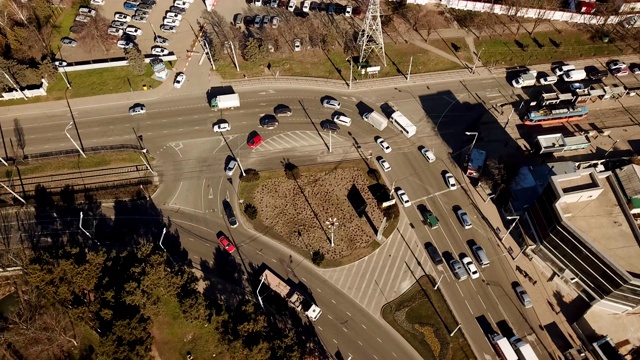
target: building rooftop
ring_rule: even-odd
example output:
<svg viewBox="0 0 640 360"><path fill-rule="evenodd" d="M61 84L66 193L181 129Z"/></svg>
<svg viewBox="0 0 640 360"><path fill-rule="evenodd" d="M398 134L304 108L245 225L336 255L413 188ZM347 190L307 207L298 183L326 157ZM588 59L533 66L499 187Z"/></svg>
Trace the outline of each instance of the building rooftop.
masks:
<svg viewBox="0 0 640 360"><path fill-rule="evenodd" d="M564 198L559 199L557 205L565 220L576 229L582 237L615 265L636 276L640 273L640 264L637 260L640 256L640 233L627 207L626 202L615 182L610 172L598 173L592 170L582 170L574 174L570 174L557 177L554 182Z"/></svg>

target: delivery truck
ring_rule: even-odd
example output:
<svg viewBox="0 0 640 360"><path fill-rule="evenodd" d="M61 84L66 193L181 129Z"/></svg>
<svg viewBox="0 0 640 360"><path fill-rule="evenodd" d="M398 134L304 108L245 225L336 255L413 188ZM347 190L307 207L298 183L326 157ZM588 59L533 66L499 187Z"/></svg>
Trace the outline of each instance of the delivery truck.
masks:
<svg viewBox="0 0 640 360"><path fill-rule="evenodd" d="M388 126L388 122L387 118L375 111L371 111L373 112L369 112L362 115L363 120L371 125L375 128L381 131Z"/></svg>
<svg viewBox="0 0 640 360"><path fill-rule="evenodd" d="M496 353L501 360L518 360L518 357L515 352L508 340L503 336L499 334L494 334L489 337L492 344Z"/></svg>
<svg viewBox="0 0 640 360"><path fill-rule="evenodd" d="M226 95L222 95L216 96L211 98L210 103L211 110L231 109L235 108L240 106L240 100L238 94L230 94Z"/></svg>
<svg viewBox="0 0 640 360"><path fill-rule="evenodd" d="M281 297L287 301L289 305L306 315L311 321L316 321L322 313L321 309L306 298L298 291L289 286L286 281L276 274L267 269L266 268L261 277L261 283L264 283Z"/></svg>
<svg viewBox="0 0 640 360"><path fill-rule="evenodd" d="M530 71L521 75L517 78L512 81L512 85L516 88L521 88L527 86L531 86L535 85L537 76L537 72L535 71Z"/></svg>
<svg viewBox="0 0 640 360"><path fill-rule="evenodd" d="M517 336L515 336L510 339L510 342L517 355L520 360L538 360L537 356L532 349L531 345L525 342Z"/></svg>

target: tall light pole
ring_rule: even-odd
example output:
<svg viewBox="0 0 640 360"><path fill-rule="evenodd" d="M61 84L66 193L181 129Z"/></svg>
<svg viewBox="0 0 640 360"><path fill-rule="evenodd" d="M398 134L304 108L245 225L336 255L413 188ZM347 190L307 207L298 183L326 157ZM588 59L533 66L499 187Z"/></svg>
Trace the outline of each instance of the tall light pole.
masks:
<svg viewBox="0 0 640 360"><path fill-rule="evenodd" d="M475 73L476 66L479 61L480 57L480 55L484 49L485 48L482 48L479 53L478 53L475 61L474 64L473 68L471 72L472 74L476 74Z"/></svg>
<svg viewBox="0 0 640 360"><path fill-rule="evenodd" d="M338 224L337 220L336 218L332 218L330 217L328 221L326 223L329 227L329 228L331 235L331 245L333 248L334 244L334 232L335 228Z"/></svg>
<svg viewBox="0 0 640 360"><path fill-rule="evenodd" d="M83 217L83 213L81 210L80 215L80 220L79 227L89 238L93 237L82 227Z"/></svg>
<svg viewBox="0 0 640 360"><path fill-rule="evenodd" d="M8 191L14 196L19 199L22 203L26 205L26 201L16 193L5 185L6 184L0 183L0 185L6 189Z"/></svg>
<svg viewBox="0 0 640 360"><path fill-rule="evenodd" d="M350 64L350 71L349 86L349 90L353 89L352 88L353 70L352 64L353 60L352 58L348 58L348 60Z"/></svg>
<svg viewBox="0 0 640 360"><path fill-rule="evenodd" d="M460 324L459 324L450 335L451 337L460 329L462 325Z"/></svg>
<svg viewBox="0 0 640 360"><path fill-rule="evenodd" d="M65 134L85 159L86 157L86 155L85 154L75 141L72 138L68 132L68 128L69 129L73 126L73 122L71 122L65 129Z"/></svg>
<svg viewBox="0 0 640 360"><path fill-rule="evenodd" d="M27 98L25 94L22 91L19 86L16 85L13 80L8 75L4 70L0 70L4 75L10 83L12 86L14 88L19 91L25 101Z"/></svg>
<svg viewBox="0 0 640 360"><path fill-rule="evenodd" d="M329 151L331 154L332 150L332 132L334 131L329 131Z"/></svg>
<svg viewBox="0 0 640 360"><path fill-rule="evenodd" d="M412 66L412 62L413 56L411 56L410 61L407 77L407 82L410 81L411 70Z"/></svg>
<svg viewBox="0 0 640 360"><path fill-rule="evenodd" d="M238 164L241 171L243 178L246 175L243 167L239 159L239 158L236 157L236 160Z"/></svg>
<svg viewBox="0 0 640 360"><path fill-rule="evenodd" d="M64 66L62 69L58 69L66 84L68 89L71 89L71 86L66 75L66 70L65 72ZM59 45L58 49L59 47L60 60L64 61L62 58L61 48ZM55 67L55 64L54 65ZM57 69L57 66L56 67ZM60 71L61 70L63 71Z"/></svg>
<svg viewBox="0 0 640 360"><path fill-rule="evenodd" d="M443 279L444 275L441 275L441 276L434 288L434 290L438 290L436 289L438 288L440 284L442 279Z"/></svg>
<svg viewBox="0 0 640 360"><path fill-rule="evenodd" d="M474 135L474 139L470 148L469 152L471 152L472 151L478 136L478 132L465 132L466 135Z"/></svg>
<svg viewBox="0 0 640 360"><path fill-rule="evenodd" d="M260 304L263 309L264 309L264 306L261 297L259 293L260 288L264 282L264 276L262 276L261 279L261 281L256 291L256 294L258 298Z"/></svg>
<svg viewBox="0 0 640 360"><path fill-rule="evenodd" d="M506 235L502 236L501 241L503 241L514 227L518 221L520 217L520 216L515 215L517 216L507 216L506 218L510 220L516 219L515 220L508 230L505 234Z"/></svg>
<svg viewBox="0 0 640 360"><path fill-rule="evenodd" d="M239 73L240 71L239 66L236 55L234 45L232 41L227 41L226 44L229 45L230 45L234 59L234 63L236 68Z"/></svg>
<svg viewBox="0 0 640 360"><path fill-rule="evenodd" d="M162 242L166 232L166 228L167 227L163 228L163 230L159 243L160 247L166 252L166 250L162 244Z"/></svg>

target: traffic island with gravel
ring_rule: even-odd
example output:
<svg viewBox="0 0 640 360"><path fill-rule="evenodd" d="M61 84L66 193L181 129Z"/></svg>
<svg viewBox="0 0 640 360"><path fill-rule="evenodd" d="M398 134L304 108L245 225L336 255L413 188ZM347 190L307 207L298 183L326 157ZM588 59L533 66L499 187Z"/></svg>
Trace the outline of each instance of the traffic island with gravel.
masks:
<svg viewBox="0 0 640 360"><path fill-rule="evenodd" d="M388 219L383 234L387 235L393 232L397 224L398 210L396 204L383 210L379 205L381 199L388 200L389 193L378 172L361 161L349 161L340 163L317 165L299 168L291 163L286 163L281 170L257 172L249 171L240 184L239 193L245 215L255 230L285 243L318 265L325 267L339 266L353 262L366 256L379 246L376 235L385 215ZM335 219L334 234L334 246L331 246L330 219Z"/></svg>

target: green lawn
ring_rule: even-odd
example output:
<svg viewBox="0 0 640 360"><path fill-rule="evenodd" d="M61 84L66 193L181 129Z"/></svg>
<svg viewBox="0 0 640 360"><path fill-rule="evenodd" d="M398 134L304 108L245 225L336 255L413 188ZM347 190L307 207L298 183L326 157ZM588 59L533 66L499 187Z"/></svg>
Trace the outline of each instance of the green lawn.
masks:
<svg viewBox="0 0 640 360"><path fill-rule="evenodd" d="M19 164L20 172L23 177L29 176L62 173L82 170L131 165L139 165L143 163L140 157L140 151L127 151L107 152L103 153L89 154L84 158L78 154L78 155L67 156L55 158L29 161L25 163ZM13 166L6 168L2 176L5 178L10 178L13 171ZM153 162L153 158L149 159Z"/></svg>
<svg viewBox="0 0 640 360"><path fill-rule="evenodd" d="M143 90L143 84L146 84L150 89L158 86L162 83L152 78L153 71L148 64L144 75L135 75L128 66L70 72L66 73L72 88L67 93L67 98L76 98L126 92ZM9 106L57 100L64 100L67 87L61 73L50 81L47 91L48 95L31 98L27 100L19 99L4 101L0 101L0 106Z"/></svg>
<svg viewBox="0 0 640 360"><path fill-rule="evenodd" d="M458 57L462 60L472 65L475 59L467 43L464 38L460 37L459 38L435 39L430 39L428 43L429 44L439 49ZM453 48L453 44L459 47L458 51L456 53Z"/></svg>
<svg viewBox="0 0 640 360"><path fill-rule="evenodd" d="M603 56L614 56L633 51L623 43L605 43L601 41L591 41L588 34L575 31L564 31L561 36L556 32L545 32L535 33L535 37L544 46L541 48L535 44L529 35L525 33L519 35L516 39L526 46L526 51L521 50L517 45L514 38L507 36L499 38L486 38L476 41L476 48L479 52L482 48L481 59L486 66L494 64L498 66L530 65L563 60L564 61ZM556 47L552 43L556 41Z"/></svg>
<svg viewBox="0 0 640 360"><path fill-rule="evenodd" d="M70 28L73 24L77 15L79 7L83 5L86 5L90 2L87 0L73 2L68 8L64 8L62 15L59 17L55 27L51 35L51 49L53 53L57 53L60 45L60 39L64 37L70 36Z"/></svg>
<svg viewBox="0 0 640 360"><path fill-rule="evenodd" d="M458 330L452 338L449 334L459 325L439 290L433 290L433 286L428 277L423 276L418 282L398 298L385 305L382 310L382 317L410 343L423 359L444 359L457 360L476 359L462 331ZM412 326L409 330L394 320L394 315L401 316Z"/></svg>
<svg viewBox="0 0 640 360"><path fill-rule="evenodd" d="M225 56L215 64L217 72L225 79L239 79L246 75L250 77L273 76L279 71L279 76L300 76L341 80L338 70L348 82L350 71L350 67L343 52L339 50L333 51L327 55L319 49L311 49L295 53L271 53L263 60L252 63L244 61L238 54L240 73L236 70L230 56ZM380 70L378 77L400 76L398 69L405 74L408 70L411 56L413 55L412 74L459 69L459 65L412 44L386 44L385 49L387 56L387 65ZM361 75L354 66L353 73L355 79L366 79L368 75ZM374 53L371 57L372 66L381 65L380 61ZM267 68L267 63L271 63L271 72Z"/></svg>

